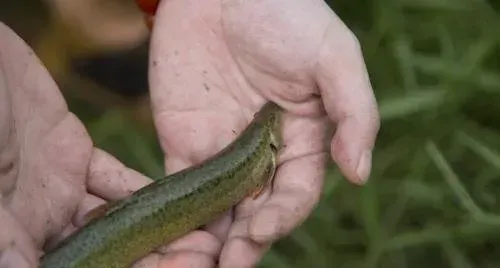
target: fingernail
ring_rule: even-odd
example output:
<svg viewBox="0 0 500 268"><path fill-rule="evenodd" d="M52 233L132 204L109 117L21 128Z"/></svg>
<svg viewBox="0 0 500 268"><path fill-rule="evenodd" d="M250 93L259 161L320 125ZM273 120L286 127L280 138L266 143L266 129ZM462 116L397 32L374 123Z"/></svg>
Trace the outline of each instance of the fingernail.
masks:
<svg viewBox="0 0 500 268"><path fill-rule="evenodd" d="M361 184L362 184L366 183L370 175L371 170L372 158L372 152L368 150L362 153L359 159L358 164L356 168L356 174L357 174Z"/></svg>

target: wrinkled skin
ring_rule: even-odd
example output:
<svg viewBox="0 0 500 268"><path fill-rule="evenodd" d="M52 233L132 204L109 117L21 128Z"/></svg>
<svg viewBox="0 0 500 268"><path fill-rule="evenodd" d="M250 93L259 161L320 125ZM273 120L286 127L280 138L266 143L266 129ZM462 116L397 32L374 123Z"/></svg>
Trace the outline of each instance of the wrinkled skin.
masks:
<svg viewBox="0 0 500 268"><path fill-rule="evenodd" d="M326 4L318 0L273 1L211 0L170 0L160 3L152 36L150 66L150 87L154 118L165 156L166 169L171 173L204 160L232 141L266 100L275 101L286 110L283 132L285 146L280 155L279 166L274 183L256 200L246 200L215 222L157 250L136 263L135 267L215 267L218 259L220 267L253 267L261 258L272 242L288 233L305 220L319 200L327 160L332 157L348 180L362 185L369 176L371 165L371 152L379 126L378 112L357 40ZM94 147L82 123L69 111L56 85L31 50L6 26L0 25L0 191L2 200L0 208L0 267L35 267L45 245L51 247L83 224L83 215L95 206L124 197L152 180L126 167L110 155ZM336 125L335 136L326 138L325 131L332 122Z"/></svg>

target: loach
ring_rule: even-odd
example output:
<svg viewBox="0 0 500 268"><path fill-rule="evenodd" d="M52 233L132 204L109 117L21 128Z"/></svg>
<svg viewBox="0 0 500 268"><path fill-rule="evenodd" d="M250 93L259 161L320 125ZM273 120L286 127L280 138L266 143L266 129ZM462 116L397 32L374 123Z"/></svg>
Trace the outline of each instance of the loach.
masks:
<svg viewBox="0 0 500 268"><path fill-rule="evenodd" d="M203 162L160 179L140 189L127 198L110 204L108 209L99 217L95 216L83 227L68 237L55 248L41 257L40 268L122 268L129 267L137 260L146 255L162 244L167 244L193 230L214 220L246 197L251 196L256 197L273 178L277 164L277 156L281 143L281 109L274 103L268 102L256 113L253 119L240 136L217 154Z"/></svg>

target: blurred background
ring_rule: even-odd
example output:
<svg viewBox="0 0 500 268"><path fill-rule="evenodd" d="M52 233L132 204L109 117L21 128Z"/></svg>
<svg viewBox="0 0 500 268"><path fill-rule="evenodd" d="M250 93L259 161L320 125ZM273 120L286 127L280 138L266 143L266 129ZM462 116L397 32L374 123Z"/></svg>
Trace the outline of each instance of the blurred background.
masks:
<svg viewBox="0 0 500 268"><path fill-rule="evenodd" d="M333 163L329 167L322 200L310 218L289 236L276 243L260 264L261 268L329 267L338 268L448 267L453 268L500 267L500 0L336 0L329 3L359 38L380 108L382 125L373 158L373 170L370 182L363 188L346 183ZM97 146L106 150L131 167L153 178L159 178L164 174L162 155L152 123L148 103L147 63L148 57L148 32L143 23L142 15L132 0L82 0L76 1L54 0L2 1L0 8L0 20L7 24L31 45L57 81L73 112L83 120Z"/></svg>

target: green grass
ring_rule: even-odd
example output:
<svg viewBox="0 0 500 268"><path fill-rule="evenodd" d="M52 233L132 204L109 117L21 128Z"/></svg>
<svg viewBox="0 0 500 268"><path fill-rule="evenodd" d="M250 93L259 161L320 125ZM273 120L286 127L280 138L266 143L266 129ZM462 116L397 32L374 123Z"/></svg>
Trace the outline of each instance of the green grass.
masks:
<svg viewBox="0 0 500 268"><path fill-rule="evenodd" d="M498 4L480 0L332 0L332 6L357 35L361 43L381 112L382 126L373 157L373 170L370 182L365 187L356 187L345 182L334 165L330 165L322 199L309 219L289 236L277 242L263 260L260 267L267 268L332 267L339 268L383 268L443 267L458 268L481 267L500 267L500 82L500 20ZM154 178L163 175L161 153L152 130L137 129L118 111L108 111L99 116L85 116L85 109L78 109L78 103L71 103L77 114L83 118L97 145L109 151L130 166Z"/></svg>

